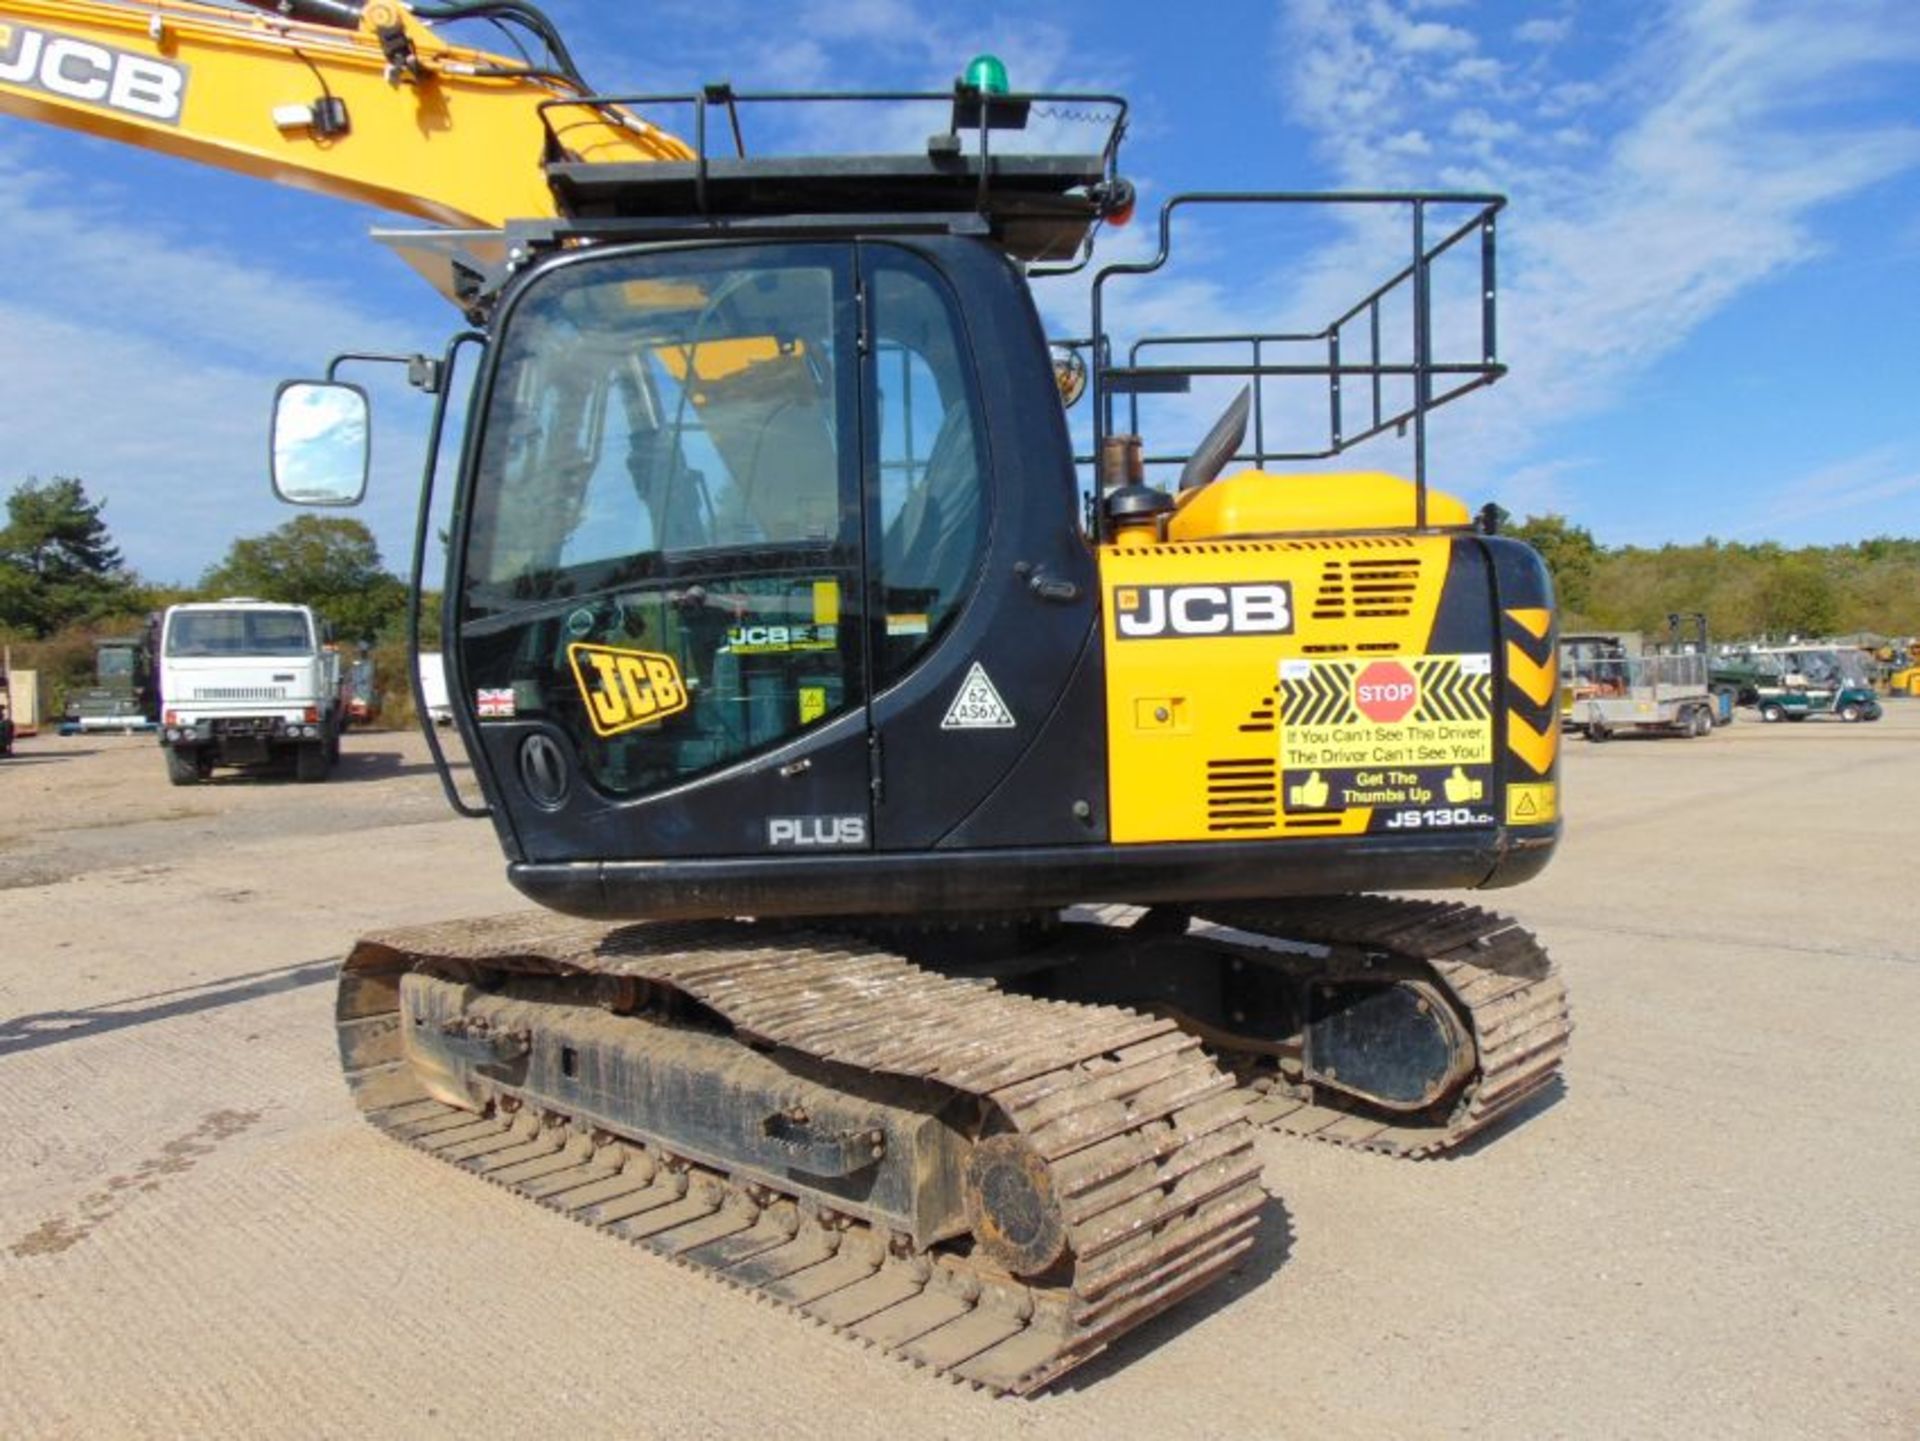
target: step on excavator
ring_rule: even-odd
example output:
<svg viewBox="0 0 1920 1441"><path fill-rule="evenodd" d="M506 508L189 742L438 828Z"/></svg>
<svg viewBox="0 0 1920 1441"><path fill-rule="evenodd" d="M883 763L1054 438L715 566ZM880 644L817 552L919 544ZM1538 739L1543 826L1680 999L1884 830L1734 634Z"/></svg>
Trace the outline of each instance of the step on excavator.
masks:
<svg viewBox="0 0 1920 1441"><path fill-rule="evenodd" d="M344 960L337 998L339 1054L356 1105L385 1134L577 1219L984 1389L1030 1393L1248 1259L1267 1206L1254 1141L1260 1127L1403 1158L1450 1150L1555 1086L1570 1028L1563 983L1525 929L1475 905L1373 894L1512 886L1540 872L1559 836L1553 598L1539 557L1425 481L1426 423L1437 406L1495 380L1495 195L1198 193L1165 200L1153 255L1095 266L1094 238L1135 206L1117 163L1128 108L1119 96L1015 93L991 56L938 95L598 95L532 5L285 0L255 15L216 6L0 2L0 108L391 207L441 228L384 236L460 307L468 324L439 357L394 357L435 401L414 554L415 629L440 440L453 396L466 400L443 595L449 694L481 801L463 795L430 726L426 736L453 806L491 821L515 886L542 909L366 936ZM1168 264L1176 218L1337 206L1405 225L1404 264L1333 321L1310 332L1113 339L1110 296ZM295 504L354 504L366 489L367 395L338 375L283 384L274 406L274 487ZM925 146L886 155L749 154L748 140L820 105L863 107L865 133L896 133L909 106L931 114ZM1241 387L1191 450L1143 442L1142 406L1188 407L1222 384ZM1301 469L1385 433L1412 434L1414 478ZM1090 332L1050 345L1031 288L1069 274L1088 288ZM513 60L448 45L440 31L470 18L518 27L542 58ZM1281 443L1277 386L1324 383L1326 436ZM1436 275L1465 263L1475 302L1436 325ZM690 116L688 143L642 117ZM1063 403L1091 398L1078 436Z"/></svg>

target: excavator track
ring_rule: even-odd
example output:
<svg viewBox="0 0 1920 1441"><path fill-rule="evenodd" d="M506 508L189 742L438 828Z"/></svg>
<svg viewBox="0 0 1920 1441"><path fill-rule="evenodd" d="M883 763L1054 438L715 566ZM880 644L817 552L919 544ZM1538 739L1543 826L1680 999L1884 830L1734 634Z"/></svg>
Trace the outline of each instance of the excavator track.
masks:
<svg viewBox="0 0 1920 1441"><path fill-rule="evenodd" d="M1030 1393L1100 1352L1117 1337L1227 1273L1251 1247L1264 1205L1244 1092L1170 1022L1119 1008L1042 1001L935 974L847 937L729 922L606 926L534 913L385 933L362 940L344 963L337 1008L342 1063L357 1106L383 1133L601 1231L664 1255L919 1364L995 1392ZM502 1093L479 1112L431 1096L405 1050L402 979L410 974L610 978L673 991L724 1017L741 1040L873 1075L914 1078L975 1099L1004 1124L972 1146L993 1185L1050 1201L1064 1236L1036 1235L1019 1203L983 1224L1016 1223L997 1251L977 1218L972 1233L917 1250L905 1235L748 1174L735 1174ZM1042 1269L1022 1277L994 1258L1028 1245Z"/></svg>
<svg viewBox="0 0 1920 1441"><path fill-rule="evenodd" d="M1512 919L1463 903L1355 896L1195 907L1200 920L1260 938L1313 946L1365 951L1402 970L1420 971L1446 994L1470 1028L1476 1052L1475 1072L1440 1115L1389 1116L1312 1086L1263 1075L1248 1089L1249 1119L1265 1128L1336 1145L1407 1158L1432 1156L1457 1147L1556 1083L1573 1029L1565 985L1536 938Z"/></svg>

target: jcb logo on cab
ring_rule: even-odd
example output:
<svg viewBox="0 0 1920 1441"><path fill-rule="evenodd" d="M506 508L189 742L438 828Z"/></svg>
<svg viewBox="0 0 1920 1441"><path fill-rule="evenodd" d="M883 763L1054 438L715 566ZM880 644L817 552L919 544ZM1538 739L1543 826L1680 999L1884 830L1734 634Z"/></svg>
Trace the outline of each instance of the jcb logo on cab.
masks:
<svg viewBox="0 0 1920 1441"><path fill-rule="evenodd" d="M1283 582L1268 583L1119 586L1114 591L1115 622L1119 639L1289 633L1293 630L1290 586Z"/></svg>
<svg viewBox="0 0 1920 1441"><path fill-rule="evenodd" d="M674 658L665 654L627 650L575 642L568 647L568 657L595 733L603 738L654 722L686 709L691 701Z"/></svg>

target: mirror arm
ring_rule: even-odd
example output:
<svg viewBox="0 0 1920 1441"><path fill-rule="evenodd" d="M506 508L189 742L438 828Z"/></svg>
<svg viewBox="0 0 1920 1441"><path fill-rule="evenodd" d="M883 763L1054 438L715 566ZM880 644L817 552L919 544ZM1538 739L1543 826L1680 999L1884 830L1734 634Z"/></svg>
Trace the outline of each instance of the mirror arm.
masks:
<svg viewBox="0 0 1920 1441"><path fill-rule="evenodd" d="M328 364L324 378L331 382L337 380L337 372L342 365L351 362L400 365L406 367L408 384L430 395L440 395L447 363L442 359L415 353L410 354L375 352L343 352L334 356Z"/></svg>
<svg viewBox="0 0 1920 1441"><path fill-rule="evenodd" d="M407 644L410 684L419 723L445 795L454 811L465 818L483 818L492 814L488 805L473 806L460 795L429 710L419 663L421 651L421 610L427 542L431 520L433 493L448 401L445 389L435 388L438 400L429 430L417 512L407 610ZM468 330L451 338L444 359L429 362L435 369L436 386L450 372L460 348L469 343L485 344L485 336ZM453 596L444 594L441 645L443 657L453 633L449 621ZM452 707L457 722L465 715L459 704ZM462 742L473 745L462 726Z"/></svg>

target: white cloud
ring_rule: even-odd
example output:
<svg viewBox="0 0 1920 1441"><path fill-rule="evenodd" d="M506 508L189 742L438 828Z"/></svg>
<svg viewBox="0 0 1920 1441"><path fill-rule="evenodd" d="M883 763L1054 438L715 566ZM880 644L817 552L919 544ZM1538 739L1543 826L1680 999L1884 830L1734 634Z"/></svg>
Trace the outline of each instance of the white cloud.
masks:
<svg viewBox="0 0 1920 1441"><path fill-rule="evenodd" d="M1551 118L1561 117L1591 106L1605 98L1607 92L1603 86L1595 82L1582 80L1560 83L1548 87L1538 101L1538 110L1541 115Z"/></svg>
<svg viewBox="0 0 1920 1441"><path fill-rule="evenodd" d="M1477 43L1470 33L1458 27L1435 21L1418 21L1411 18L1411 13L1400 9L1388 0L1374 0L1365 7L1365 15L1372 29L1394 50L1410 54L1458 53L1473 50Z"/></svg>
<svg viewBox="0 0 1920 1441"><path fill-rule="evenodd" d="M1813 9L1748 0L1673 0L1617 69L1593 74L1531 73L1508 88L1447 100L1453 70L1484 52L1454 44L1444 61L1392 43L1403 16L1380 4L1359 8L1324 0L1288 0L1275 52L1287 70L1279 84L1296 121L1313 131L1341 184L1358 187L1465 185L1505 190L1515 201L1502 228L1502 355L1514 368L1488 402L1475 400L1443 424L1479 471L1533 476L1531 450L1548 425L1609 406L1633 380L1746 289L1820 253L1817 211L1920 164L1920 127L1871 122L1819 102L1853 93L1880 68L1920 60L1920 33L1904 0ZM1302 271L1316 284L1341 264L1357 277L1378 270L1355 263L1370 247L1358 236ZM1414 153L1394 140L1415 132L1432 140L1431 154ZM1577 112L1580 124L1540 124Z"/></svg>
<svg viewBox="0 0 1920 1441"><path fill-rule="evenodd" d="M1449 119L1447 127L1449 133L1473 146L1487 146L1519 138L1527 132L1516 121L1496 119L1484 110L1471 107L1455 112Z"/></svg>
<svg viewBox="0 0 1920 1441"><path fill-rule="evenodd" d="M1915 501L1901 508L1909 528L1920 528L1920 469L1913 456L1890 447L1879 447L1858 455L1843 458L1779 485L1757 500L1754 521L1733 531L1735 535L1770 536L1793 532L1809 519L1875 507L1907 496Z"/></svg>
<svg viewBox="0 0 1920 1441"><path fill-rule="evenodd" d="M336 350L415 349L435 339L421 315L452 316L354 228L361 212L349 209L338 219L350 259L331 258L303 273L305 254L291 249L263 261L210 241L226 231L217 215L197 234L128 210L130 197L114 184L71 185L45 167L39 146L10 137L0 142L0 225L14 249L13 282L0 312L0 373L7 397L2 488L31 476L75 475L108 504L107 520L130 565L154 580L193 580L239 536L269 531L294 513L273 501L267 483L267 436L274 382L281 376L314 374ZM377 527L389 563L402 563L419 442L408 433L420 412L391 404L376 449L380 483L365 517ZM392 284L420 300L400 318L362 302L385 266ZM148 161L163 179L181 172L176 162ZM242 195L257 182L231 182Z"/></svg>
<svg viewBox="0 0 1920 1441"><path fill-rule="evenodd" d="M1535 18L1524 22L1515 28L1513 32L1515 38L1523 43L1546 46L1557 44L1565 40L1571 32L1573 23L1570 17L1554 18Z"/></svg>
<svg viewBox="0 0 1920 1441"><path fill-rule="evenodd" d="M1491 498L1508 510L1516 521L1532 516L1567 513L1574 509L1574 497L1579 478L1592 473L1594 462L1585 458L1562 458L1511 467L1501 475Z"/></svg>

